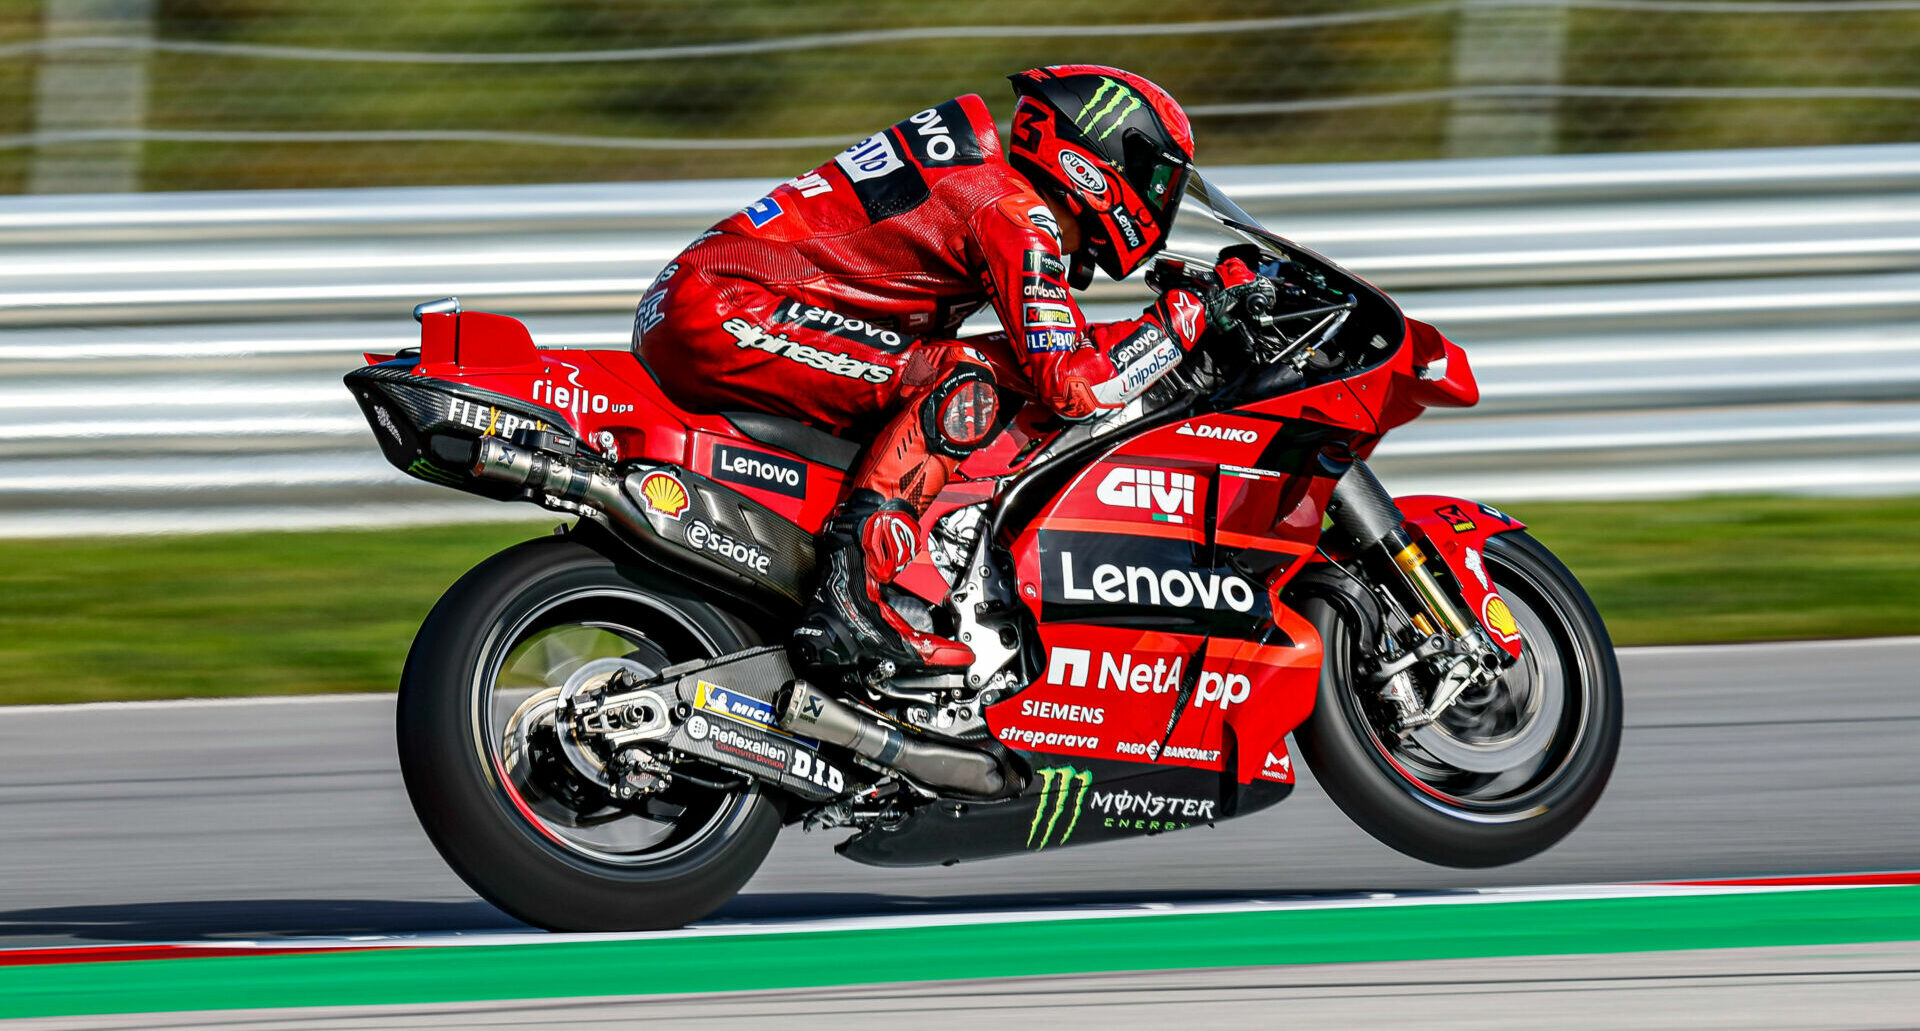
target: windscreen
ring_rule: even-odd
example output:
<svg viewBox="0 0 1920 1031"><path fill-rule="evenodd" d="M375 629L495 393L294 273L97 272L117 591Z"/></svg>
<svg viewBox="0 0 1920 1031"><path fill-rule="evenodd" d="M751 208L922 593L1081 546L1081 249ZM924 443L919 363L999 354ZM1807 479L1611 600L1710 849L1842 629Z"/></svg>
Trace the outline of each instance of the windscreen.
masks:
<svg viewBox="0 0 1920 1031"><path fill-rule="evenodd" d="M1233 227L1229 223L1258 227L1257 221L1205 178L1196 168L1189 178L1176 221L1162 256L1185 260L1196 265L1212 268L1221 250L1230 246L1252 244L1276 253L1283 253L1270 241Z"/></svg>

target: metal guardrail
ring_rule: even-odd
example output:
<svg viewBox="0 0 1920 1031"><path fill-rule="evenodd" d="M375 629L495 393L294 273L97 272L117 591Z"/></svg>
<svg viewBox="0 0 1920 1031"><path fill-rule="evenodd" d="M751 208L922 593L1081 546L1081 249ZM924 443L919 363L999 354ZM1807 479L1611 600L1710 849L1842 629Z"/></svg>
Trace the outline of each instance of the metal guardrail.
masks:
<svg viewBox="0 0 1920 1031"><path fill-rule="evenodd" d="M1752 491L1920 491L1920 145L1222 169L1212 176L1266 224L1355 268L1469 348L1486 395L1479 409L1432 415L1390 437L1377 465L1394 489L1441 490L1502 500ZM469 499L407 480L383 464L338 379L363 350L391 350L412 342L411 303L440 295L523 317L547 346L626 346L633 300L689 237L764 192L762 181L0 198L0 535L391 522L452 518L540 519L536 510ZM1096 319L1137 309L1138 286L1107 283L1086 298Z"/></svg>

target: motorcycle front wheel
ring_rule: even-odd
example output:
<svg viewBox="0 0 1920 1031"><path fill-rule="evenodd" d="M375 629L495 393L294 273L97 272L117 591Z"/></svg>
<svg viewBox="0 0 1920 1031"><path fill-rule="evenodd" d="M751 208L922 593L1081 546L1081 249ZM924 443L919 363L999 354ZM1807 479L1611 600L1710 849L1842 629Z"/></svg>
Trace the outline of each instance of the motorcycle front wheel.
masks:
<svg viewBox="0 0 1920 1031"><path fill-rule="evenodd" d="M758 643L745 624L662 578L619 564L578 541L557 537L526 542L495 555L468 572L440 599L415 638L399 687L397 738L401 767L415 813L444 860L481 896L519 920L549 929L577 932L676 928L706 915L731 898L765 859L781 823L779 801L747 782L722 791L677 779L666 790L637 800L619 801L571 761L554 723L563 686L573 679L620 668L644 681L667 665L726 654Z"/></svg>
<svg viewBox="0 0 1920 1031"><path fill-rule="evenodd" d="M1325 656L1315 710L1294 736L1303 756L1330 797L1356 824L1387 845L1422 861L1456 867L1487 867L1519 861L1555 845L1576 827L1598 801L1610 776L1619 746L1623 704L1619 671L1605 625L1577 580L1543 545L1522 531L1488 538L1484 552L1486 567L1522 629L1522 659L1485 690L1463 699L1418 737L1404 738L1390 728L1397 712L1354 674L1361 647L1353 628L1323 601L1310 600L1301 607L1321 632Z"/></svg>

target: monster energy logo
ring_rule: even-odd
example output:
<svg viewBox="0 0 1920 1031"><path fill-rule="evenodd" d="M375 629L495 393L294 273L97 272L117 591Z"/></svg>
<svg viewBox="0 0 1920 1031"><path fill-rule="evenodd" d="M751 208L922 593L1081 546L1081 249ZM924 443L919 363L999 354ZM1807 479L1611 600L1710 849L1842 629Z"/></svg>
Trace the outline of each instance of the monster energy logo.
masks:
<svg viewBox="0 0 1920 1031"><path fill-rule="evenodd" d="M451 486L458 486L463 482L460 475L441 469L426 458L422 457L413 460L405 471L410 474L425 480Z"/></svg>
<svg viewBox="0 0 1920 1031"><path fill-rule="evenodd" d="M1108 77L1102 77L1102 83L1093 96L1074 117L1074 124L1095 140L1104 140L1123 124L1128 115L1142 106L1139 97L1129 88ZM1095 130L1111 113L1112 121L1105 131L1094 137Z"/></svg>
<svg viewBox="0 0 1920 1031"><path fill-rule="evenodd" d="M1092 773L1068 767L1037 769L1043 781L1038 803L1027 841L1027 848L1037 851L1042 850L1049 844L1064 845L1069 841L1076 826L1081 807L1092 780ZM1069 808L1067 798L1072 795L1071 812L1064 829L1057 841L1052 838L1062 815Z"/></svg>

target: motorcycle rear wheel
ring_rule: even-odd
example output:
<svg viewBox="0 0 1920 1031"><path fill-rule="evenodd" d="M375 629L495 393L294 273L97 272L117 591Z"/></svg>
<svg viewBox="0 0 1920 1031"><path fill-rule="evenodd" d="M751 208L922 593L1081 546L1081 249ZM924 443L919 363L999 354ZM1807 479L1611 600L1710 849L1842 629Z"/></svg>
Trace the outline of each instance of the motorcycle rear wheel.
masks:
<svg viewBox="0 0 1920 1031"><path fill-rule="evenodd" d="M1619 747L1623 703L1620 678L1612 645L1599 615L1573 575L1540 542L1517 530L1487 539L1485 565L1522 628L1524 657L1500 679L1478 728L1464 713L1454 713L1449 732L1460 734L1462 749L1478 746L1485 754L1511 742L1512 766L1497 772L1475 772L1450 765L1415 742L1400 741L1386 726L1394 714L1353 677L1359 645L1352 627L1324 602L1312 600L1301 607L1322 634L1325 658L1314 714L1295 732L1300 752L1328 794L1357 825L1391 848L1426 862L1455 867L1485 867L1517 862L1557 844L1584 819L1605 790ZM1527 720L1550 721L1551 727L1528 726Z"/></svg>
<svg viewBox="0 0 1920 1031"><path fill-rule="evenodd" d="M678 927L706 915L732 898L762 863L781 825L780 801L753 786L727 793L681 784L639 803L617 803L574 773L537 720L552 717L551 699L571 672L594 660L617 659L643 677L665 665L724 654L759 643L744 623L663 578L621 565L577 541L556 537L526 542L497 554L469 571L440 599L416 636L400 684L396 730L402 773L417 816L442 857L478 894L519 920L555 931L645 930Z"/></svg>

